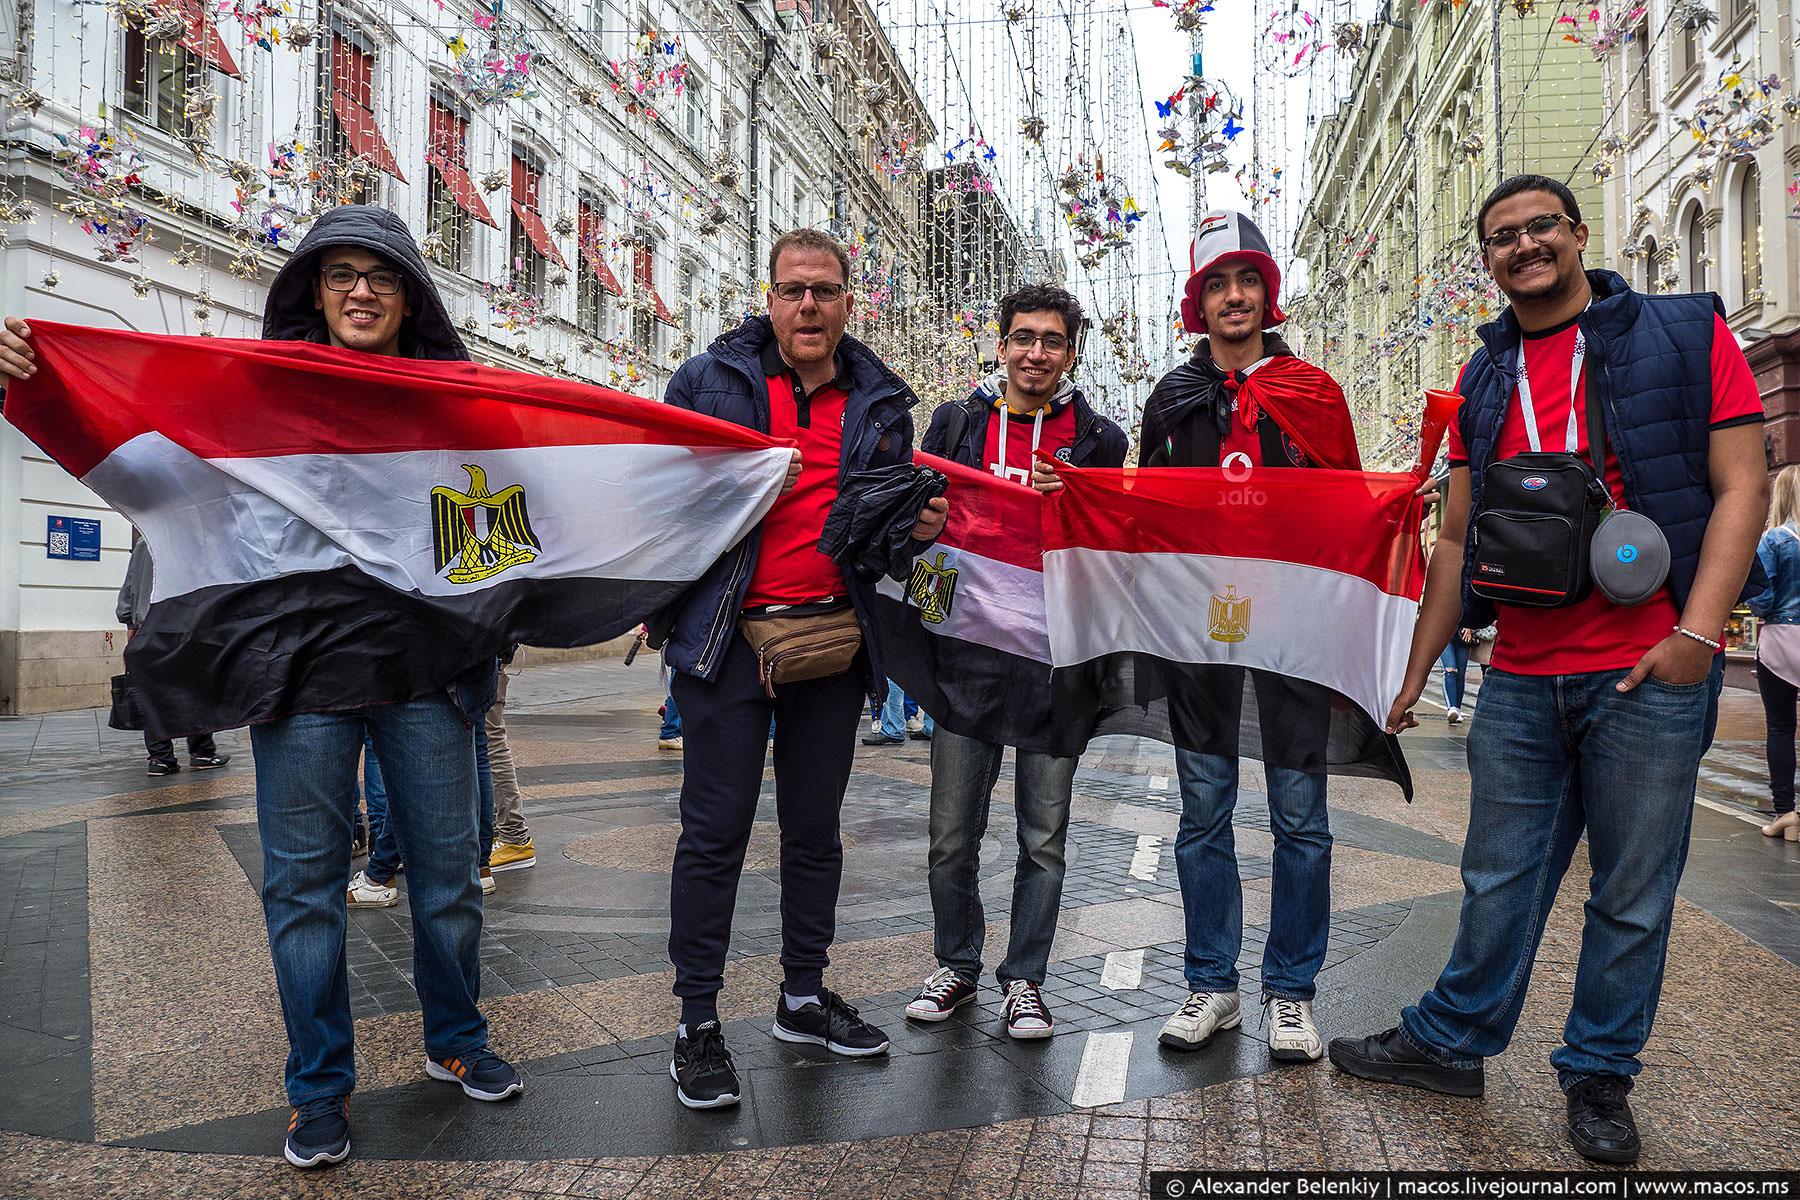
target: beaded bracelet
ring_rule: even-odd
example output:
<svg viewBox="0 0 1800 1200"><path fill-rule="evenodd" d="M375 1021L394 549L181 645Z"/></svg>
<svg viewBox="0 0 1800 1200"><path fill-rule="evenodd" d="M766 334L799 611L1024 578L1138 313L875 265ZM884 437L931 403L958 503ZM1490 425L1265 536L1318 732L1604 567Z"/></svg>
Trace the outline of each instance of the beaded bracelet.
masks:
<svg viewBox="0 0 1800 1200"><path fill-rule="evenodd" d="M1675 632L1694 640L1706 646L1715 652L1721 649L1720 642L1706 637L1698 633L1678 625L1673 627Z"/></svg>

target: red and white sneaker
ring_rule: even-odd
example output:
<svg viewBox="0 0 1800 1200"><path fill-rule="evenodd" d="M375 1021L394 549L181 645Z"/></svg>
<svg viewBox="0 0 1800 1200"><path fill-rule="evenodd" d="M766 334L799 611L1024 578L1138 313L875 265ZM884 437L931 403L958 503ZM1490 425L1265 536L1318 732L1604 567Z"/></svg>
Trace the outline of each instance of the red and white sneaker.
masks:
<svg viewBox="0 0 1800 1200"><path fill-rule="evenodd" d="M975 984L960 977L951 968L941 968L928 977L921 992L905 1009L905 1015L911 1019L933 1022L945 1020L958 1008L976 998L977 992Z"/></svg>
<svg viewBox="0 0 1800 1200"><path fill-rule="evenodd" d="M1020 1040L1050 1038L1054 1032L1054 1023L1043 1002L1039 985L1029 980L1013 980L1006 985L1005 1000L1005 1012L1009 1037Z"/></svg>

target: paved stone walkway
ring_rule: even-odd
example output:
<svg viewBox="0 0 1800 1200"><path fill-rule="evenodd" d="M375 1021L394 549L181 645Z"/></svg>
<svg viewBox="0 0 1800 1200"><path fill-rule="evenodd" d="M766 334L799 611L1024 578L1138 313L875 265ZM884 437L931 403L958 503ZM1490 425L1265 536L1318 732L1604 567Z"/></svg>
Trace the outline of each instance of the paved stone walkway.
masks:
<svg viewBox="0 0 1800 1200"><path fill-rule="evenodd" d="M281 1163L283 1036L257 896L261 875L247 737L221 737L235 761L221 772L146 780L137 736L109 731L96 711L0 720L0 885L9 903L0 948L0 1196L685 1197L1138 1197L1145 1171L1169 1167L1585 1167L1563 1141L1560 1094L1546 1060L1559 1038L1579 946L1581 855L1550 924L1517 1041L1490 1065L1486 1099L1454 1100L1349 1080L1324 1064L1277 1068L1268 1060L1260 1011L1248 1004L1243 1029L1192 1055L1160 1049L1155 1033L1181 997L1182 913L1171 848L1179 807L1168 748L1127 738L1095 743L1077 775L1065 903L1046 990L1059 1035L1036 1045L1006 1039L990 977L980 1003L940 1026L909 1025L900 1012L932 964L924 870L928 744L859 749L845 810L846 871L830 983L893 1037L890 1057L853 1063L774 1041L766 1029L781 975L771 784L740 894L721 1014L747 1088L741 1108L693 1114L676 1103L666 1069L675 1011L667 952L667 865L674 842L680 756L655 749L656 667L608 661L528 667L513 682L509 715L539 866L503 874L487 905L483 990L494 1043L528 1078L522 1101L488 1107L423 1077L406 907L352 912L349 950L360 1084L352 1103L355 1156L345 1167L303 1175ZM1729 693L1702 785L1659 1021L1633 1101L1647 1133L1644 1168L1800 1166L1800 1031L1793 997L1800 980L1800 846L1761 838L1748 812L1760 786L1761 719L1754 693ZM1333 925L1316 1014L1326 1036L1382 1029L1436 977L1455 929L1467 794L1461 733L1437 720L1405 736L1419 791L1410 807L1387 785L1333 780ZM1253 999L1268 915L1271 842L1259 775L1249 767L1235 829L1245 887L1244 993ZM982 857L990 948L1004 945L1011 872L1010 784L1003 780Z"/></svg>

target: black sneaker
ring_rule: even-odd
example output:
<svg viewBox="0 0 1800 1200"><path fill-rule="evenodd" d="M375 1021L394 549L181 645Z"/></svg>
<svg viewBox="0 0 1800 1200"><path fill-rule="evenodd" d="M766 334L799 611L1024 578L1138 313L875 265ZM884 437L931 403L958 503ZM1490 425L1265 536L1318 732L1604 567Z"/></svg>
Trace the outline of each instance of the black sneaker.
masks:
<svg viewBox="0 0 1800 1200"><path fill-rule="evenodd" d="M228 764L232 756L228 754L213 754L211 755L190 755L190 766L196 770L203 770L221 768Z"/></svg>
<svg viewBox="0 0 1800 1200"><path fill-rule="evenodd" d="M697 1109L724 1107L739 1104L740 1084L718 1020L702 1022L690 1030L689 1036L677 1036L670 1068L671 1077L676 1081L678 1098L684 1106Z"/></svg>
<svg viewBox="0 0 1800 1200"><path fill-rule="evenodd" d="M1054 1022L1043 1002L1039 983L1027 980L1014 980L1006 984L1004 1007L1009 1037L1021 1040L1044 1039L1054 1035Z"/></svg>
<svg viewBox="0 0 1800 1200"><path fill-rule="evenodd" d="M861 743L866 746L899 745L904 743L906 738L898 736L892 736L879 732L864 735L861 739Z"/></svg>
<svg viewBox="0 0 1800 1200"><path fill-rule="evenodd" d="M459 1083L466 1095L481 1101L501 1101L523 1092L523 1082L515 1069L485 1046L465 1055L447 1057L440 1059L428 1057L426 1061L427 1074L434 1079Z"/></svg>
<svg viewBox="0 0 1800 1200"><path fill-rule="evenodd" d="M1416 1048L1397 1027L1378 1035L1357 1039L1336 1037L1328 1046L1329 1060L1340 1070L1370 1081L1399 1084L1455 1096L1478 1097L1484 1094L1484 1071L1482 1066L1463 1068L1445 1065Z"/></svg>
<svg viewBox="0 0 1800 1200"><path fill-rule="evenodd" d="M284 1157L294 1166L303 1169L343 1162L350 1154L347 1094L314 1099L294 1108L284 1147Z"/></svg>
<svg viewBox="0 0 1800 1200"><path fill-rule="evenodd" d="M796 1011L789 1011L783 994L778 992L776 1011L772 1032L777 1039L790 1042L823 1045L831 1052L850 1057L866 1057L884 1054L890 1047L885 1033L858 1017L858 1010L829 989L821 987L819 991L820 1000L806 1004Z"/></svg>
<svg viewBox="0 0 1800 1200"><path fill-rule="evenodd" d="M959 976L951 968L941 968L928 977L919 995L906 1006L905 1015L911 1019L934 1022L942 1021L950 1017L956 1009L976 999L977 989L975 984Z"/></svg>
<svg viewBox="0 0 1800 1200"><path fill-rule="evenodd" d="M1571 1143L1578 1152L1590 1160L1612 1164L1632 1164L1638 1160L1641 1142L1627 1098L1631 1081L1616 1075L1597 1075L1580 1080L1567 1092L1567 1125Z"/></svg>
<svg viewBox="0 0 1800 1200"><path fill-rule="evenodd" d="M147 776L162 776L174 774L180 771L179 762L152 757L147 760Z"/></svg>

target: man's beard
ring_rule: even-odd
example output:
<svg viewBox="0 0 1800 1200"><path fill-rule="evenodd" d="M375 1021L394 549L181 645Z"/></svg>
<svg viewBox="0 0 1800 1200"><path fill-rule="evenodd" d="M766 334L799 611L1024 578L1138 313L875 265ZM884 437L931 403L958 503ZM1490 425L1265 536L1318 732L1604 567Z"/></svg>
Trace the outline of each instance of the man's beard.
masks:
<svg viewBox="0 0 1800 1200"><path fill-rule="evenodd" d="M1520 301L1537 302L1557 299L1569 291L1573 278L1572 273L1563 269L1559 260L1553 257L1549 261L1553 273L1542 282L1515 288L1510 286L1502 289L1510 302Z"/></svg>

